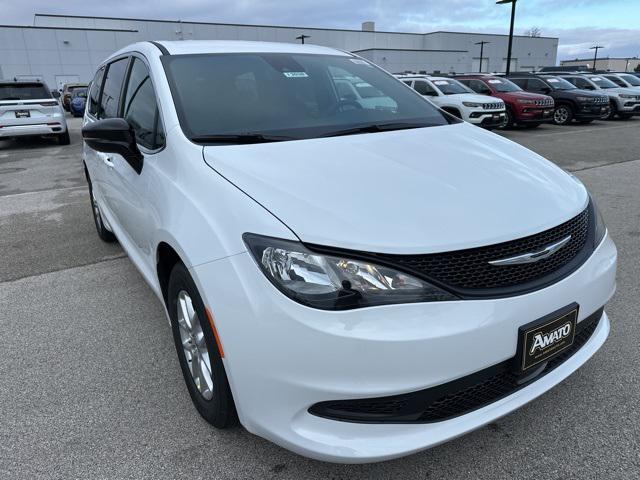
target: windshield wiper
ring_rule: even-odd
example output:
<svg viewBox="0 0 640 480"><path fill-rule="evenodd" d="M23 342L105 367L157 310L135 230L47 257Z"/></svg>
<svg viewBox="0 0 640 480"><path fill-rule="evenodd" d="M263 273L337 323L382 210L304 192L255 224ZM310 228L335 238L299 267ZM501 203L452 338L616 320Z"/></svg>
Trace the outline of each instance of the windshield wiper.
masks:
<svg viewBox="0 0 640 480"><path fill-rule="evenodd" d="M293 140L297 139L293 137L273 135L249 132L248 133L203 135L191 137L191 141L198 143L222 143L245 144L249 144L275 142Z"/></svg>
<svg viewBox="0 0 640 480"><path fill-rule="evenodd" d="M364 133L375 133L389 131L420 128L434 126L437 124L421 123L383 123L379 124L372 124L330 132L320 136L323 137L328 137L341 136Z"/></svg>

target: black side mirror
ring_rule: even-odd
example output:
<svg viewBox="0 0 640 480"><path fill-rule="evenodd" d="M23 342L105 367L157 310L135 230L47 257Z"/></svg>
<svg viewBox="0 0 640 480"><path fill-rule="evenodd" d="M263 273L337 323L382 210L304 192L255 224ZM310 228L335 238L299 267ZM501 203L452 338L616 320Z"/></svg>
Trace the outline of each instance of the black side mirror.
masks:
<svg viewBox="0 0 640 480"><path fill-rule="evenodd" d="M543 87L541 90L542 93L547 94L551 93L552 91L553 90L549 87Z"/></svg>
<svg viewBox="0 0 640 480"><path fill-rule="evenodd" d="M59 91L55 90L51 92L53 97L57 99L59 99L61 95Z"/></svg>
<svg viewBox="0 0 640 480"><path fill-rule="evenodd" d="M588 90L595 90L595 87L592 85L585 85L585 87L584 88Z"/></svg>
<svg viewBox="0 0 640 480"><path fill-rule="evenodd" d="M84 140L90 148L100 152L109 153L115 153L121 155L139 175L143 165L143 156L137 147L135 139L135 133L127 121L122 118L110 118L88 123L82 128L82 135Z"/></svg>

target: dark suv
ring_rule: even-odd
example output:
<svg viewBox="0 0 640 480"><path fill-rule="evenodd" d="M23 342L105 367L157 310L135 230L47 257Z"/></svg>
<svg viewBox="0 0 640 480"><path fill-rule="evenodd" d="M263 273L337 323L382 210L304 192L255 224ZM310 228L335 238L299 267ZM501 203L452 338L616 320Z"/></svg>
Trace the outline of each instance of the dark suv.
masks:
<svg viewBox="0 0 640 480"><path fill-rule="evenodd" d="M553 75L539 75L523 73L511 74L508 78L524 90L534 93L541 93L554 97L555 107L553 122L557 125L566 125L575 120L581 123L589 123L604 116L609 113L609 100L607 96L598 94L591 91L580 89L564 79Z"/></svg>
<svg viewBox="0 0 640 480"><path fill-rule="evenodd" d="M506 111L507 117L506 126L511 126L515 124L522 125L529 128L534 128L543 123L551 123L554 110L554 100L545 94L535 94L524 91L515 84L504 78L488 75L461 75L454 77L477 93L500 98L506 105Z"/></svg>

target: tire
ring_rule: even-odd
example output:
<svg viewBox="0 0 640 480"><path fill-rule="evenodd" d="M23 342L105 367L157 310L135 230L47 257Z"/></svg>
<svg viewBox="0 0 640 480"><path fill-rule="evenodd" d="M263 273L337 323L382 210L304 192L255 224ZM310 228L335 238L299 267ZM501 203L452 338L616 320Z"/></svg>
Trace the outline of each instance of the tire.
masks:
<svg viewBox="0 0 640 480"><path fill-rule="evenodd" d="M70 143L70 138L68 130L63 133L58 135L57 134L58 143L61 145L69 145Z"/></svg>
<svg viewBox="0 0 640 480"><path fill-rule="evenodd" d="M553 123L556 125L560 125L562 126L570 124L574 116L573 108L569 105L564 104L560 104L555 108L553 118Z"/></svg>
<svg viewBox="0 0 640 480"><path fill-rule="evenodd" d="M512 128L514 125L514 117L512 112L510 108L506 108L505 115L506 113L506 118L505 123L499 128Z"/></svg>
<svg viewBox="0 0 640 480"><path fill-rule="evenodd" d="M617 114L617 107L615 103L616 102L611 101L610 104L610 110L608 114L601 117L602 119L607 120L613 120Z"/></svg>
<svg viewBox="0 0 640 480"><path fill-rule="evenodd" d="M221 356L216 341L205 312L205 308L196 286L187 269L182 263L178 262L174 267L170 275L167 298L168 308L178 358L185 382L193 403L200 415L209 423L217 428L226 428L237 423L237 416L233 399ZM209 372L210 384L202 374ZM198 366L192 374L192 366L197 364Z"/></svg>
<svg viewBox="0 0 640 480"><path fill-rule="evenodd" d="M117 241L117 239L113 232L109 231L104 225L98 205L93 192L92 185L89 179L89 191L93 217L95 226L96 226L97 233L101 240L108 243L112 243Z"/></svg>

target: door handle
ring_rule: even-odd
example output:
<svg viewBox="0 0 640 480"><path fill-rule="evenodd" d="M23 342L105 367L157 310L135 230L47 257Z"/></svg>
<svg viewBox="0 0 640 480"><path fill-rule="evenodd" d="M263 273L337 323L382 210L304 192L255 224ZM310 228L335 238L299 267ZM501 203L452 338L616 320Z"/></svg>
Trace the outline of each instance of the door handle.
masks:
<svg viewBox="0 0 640 480"><path fill-rule="evenodd" d="M112 161L110 157L105 157L104 156L103 161L107 167L112 168L114 167L114 163Z"/></svg>

